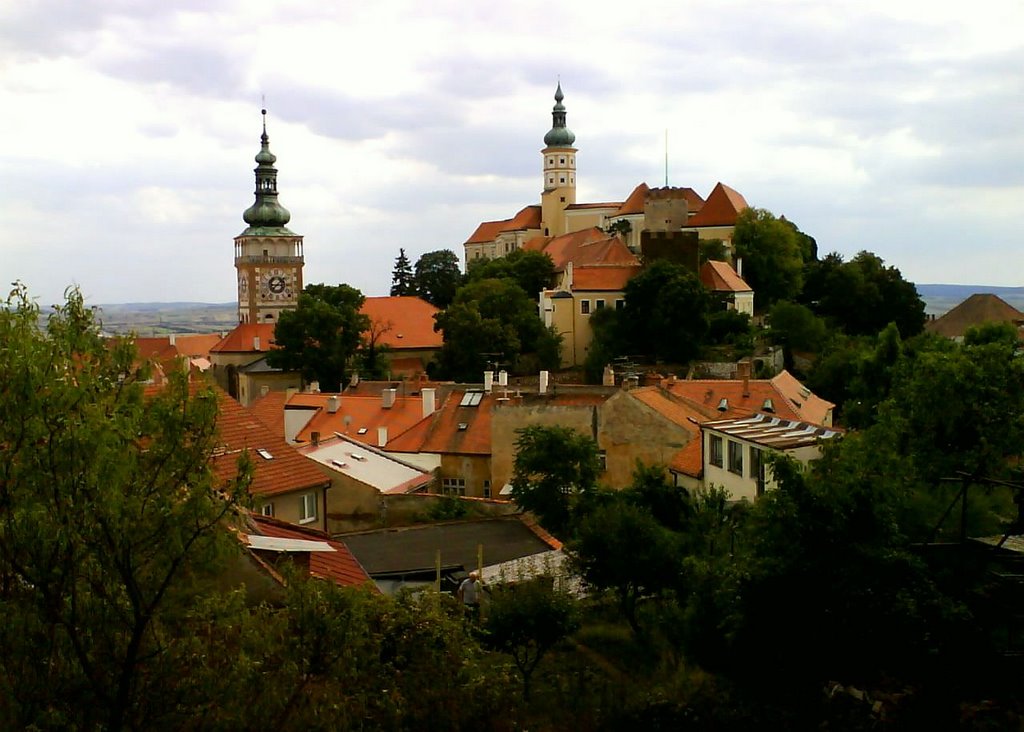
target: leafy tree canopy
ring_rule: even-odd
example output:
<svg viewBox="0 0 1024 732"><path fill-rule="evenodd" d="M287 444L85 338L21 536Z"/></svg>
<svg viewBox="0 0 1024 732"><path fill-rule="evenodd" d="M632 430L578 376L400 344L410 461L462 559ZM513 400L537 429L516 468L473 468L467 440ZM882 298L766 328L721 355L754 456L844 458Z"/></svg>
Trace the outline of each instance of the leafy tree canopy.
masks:
<svg viewBox="0 0 1024 732"><path fill-rule="evenodd" d="M578 498L596 489L600 470L597 445L592 438L565 427L546 427L533 425L518 431L512 486L512 498L521 507L536 514L545 528L557 535L565 535L570 528L573 509Z"/></svg>
<svg viewBox="0 0 1024 732"><path fill-rule="evenodd" d="M862 251L848 262L844 262L842 256L833 252L820 261L808 263L805 273L806 280L800 301L810 306L817 313L850 335L875 335L890 322L895 322L903 339L921 333L925 322L924 305L913 283L904 280L899 270L893 266L886 267L882 259L870 252Z"/></svg>
<svg viewBox="0 0 1024 732"><path fill-rule="evenodd" d="M664 260L657 260L627 283L625 293L624 320L629 323L628 336L632 352L653 358L686 363L698 354L708 329L709 296L695 275L681 265Z"/></svg>
<svg viewBox="0 0 1024 732"><path fill-rule="evenodd" d="M446 308L453 300L457 290L463 281L459 257L452 250L438 250L423 254L416 262L414 273L415 293L438 308Z"/></svg>
<svg viewBox="0 0 1024 732"><path fill-rule="evenodd" d="M759 307L768 308L779 300L795 300L800 293L803 285L803 263L813 257L811 239L802 235L794 225L783 219L779 219L766 209L748 208L740 213L733 234L733 243L736 257L743 259L743 278L753 287Z"/></svg>
<svg viewBox="0 0 1024 732"><path fill-rule="evenodd" d="M517 249L505 257L493 259L474 260L469 268L468 278L471 282L484 279L511 279L523 289L532 299L536 300L541 290L548 288L552 285L554 277L554 265L549 254L537 251Z"/></svg>
<svg viewBox="0 0 1024 732"><path fill-rule="evenodd" d="M512 279L481 279L469 282L459 289L454 301L447 310L436 315L435 329L443 332L444 344L439 359L441 371L449 377L469 381L479 381L493 354L500 354L511 363L514 371L521 355L543 351L546 359L551 359L553 354L557 367L558 338L546 330L538 317L536 305Z"/></svg>
<svg viewBox="0 0 1024 732"><path fill-rule="evenodd" d="M271 366L300 372L305 381L318 381L323 391L340 391L342 384L346 383L350 361L360 348L363 333L370 327L369 317L359 312L365 299L360 291L345 284L335 286L316 284L306 287L300 296L296 310L283 311L275 329L275 340L278 348L267 353L267 361Z"/></svg>
<svg viewBox="0 0 1024 732"><path fill-rule="evenodd" d="M237 550L237 543L220 525L245 498L249 472L243 460L234 479L224 483L215 480L207 462L217 445L217 399L208 388L190 389L186 371L170 370L167 385L146 396L147 367L140 367L131 341L105 342L79 291L68 290L66 302L49 315L45 331L38 329L38 308L19 285L0 310L0 478L0 616L0 728L42 728L105 729L173 727L193 713L189 707L202 693L188 673L188 619L204 624L203 610L223 560Z"/></svg>

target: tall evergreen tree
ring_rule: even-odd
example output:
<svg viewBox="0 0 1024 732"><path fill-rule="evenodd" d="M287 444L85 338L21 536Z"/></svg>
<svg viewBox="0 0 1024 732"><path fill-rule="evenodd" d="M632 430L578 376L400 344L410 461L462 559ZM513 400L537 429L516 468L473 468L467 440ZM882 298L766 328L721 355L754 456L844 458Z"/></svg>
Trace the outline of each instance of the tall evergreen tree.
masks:
<svg viewBox="0 0 1024 732"><path fill-rule="evenodd" d="M417 294L414 276L412 266L405 253L404 248L400 248L400 253L395 262L393 270L392 283L390 294L392 296L408 296Z"/></svg>

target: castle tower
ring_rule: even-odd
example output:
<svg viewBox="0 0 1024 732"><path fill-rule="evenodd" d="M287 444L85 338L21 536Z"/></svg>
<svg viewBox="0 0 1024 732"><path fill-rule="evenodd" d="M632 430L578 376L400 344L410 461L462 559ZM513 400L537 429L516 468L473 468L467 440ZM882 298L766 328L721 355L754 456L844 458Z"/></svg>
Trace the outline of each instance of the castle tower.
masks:
<svg viewBox="0 0 1024 732"><path fill-rule="evenodd" d="M577 149L573 147L576 135L566 127L566 110L562 102L564 96L559 83L554 98L556 103L552 112L552 128L544 137L545 147L542 151L543 160L544 184L541 200L541 229L544 236L558 236L566 233L565 208L576 202L576 155Z"/></svg>
<svg viewBox="0 0 1024 732"><path fill-rule="evenodd" d="M260 152L255 156L255 203L243 213L243 220L249 225L235 240L235 265L238 277L238 317L240 323L276 323L282 310L296 308L298 296L302 289L303 238L286 227L291 215L278 201L276 159L269 149L269 138L266 131L266 110L262 109L263 129Z"/></svg>

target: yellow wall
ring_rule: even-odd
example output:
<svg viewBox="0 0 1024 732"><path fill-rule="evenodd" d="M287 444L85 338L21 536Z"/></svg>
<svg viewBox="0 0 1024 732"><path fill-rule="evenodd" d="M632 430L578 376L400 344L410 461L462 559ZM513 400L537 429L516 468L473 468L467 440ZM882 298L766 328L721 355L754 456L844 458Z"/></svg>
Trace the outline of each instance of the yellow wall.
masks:
<svg viewBox="0 0 1024 732"><path fill-rule="evenodd" d="M300 491L267 496L257 496L255 501L257 513L261 511L263 506L267 504L273 504L273 516L284 521L300 525L301 505L300 497L305 494L314 494L316 498L316 519L301 525L320 530L325 531L327 527L324 500L324 488Z"/></svg>
<svg viewBox="0 0 1024 732"><path fill-rule="evenodd" d="M434 490L438 492L444 492L444 479L460 479L465 481L465 496L480 498L484 498L484 482L491 480L491 457L486 455L471 455L443 454L436 486ZM491 484L491 497L496 499L500 486L496 488Z"/></svg>

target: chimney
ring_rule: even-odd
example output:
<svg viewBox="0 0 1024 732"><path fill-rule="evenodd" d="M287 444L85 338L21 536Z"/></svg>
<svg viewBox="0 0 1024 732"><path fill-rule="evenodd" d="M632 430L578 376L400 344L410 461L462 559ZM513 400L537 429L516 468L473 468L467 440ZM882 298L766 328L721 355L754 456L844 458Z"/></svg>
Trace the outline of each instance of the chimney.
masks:
<svg viewBox="0 0 1024 732"><path fill-rule="evenodd" d="M377 428L378 438L377 436L378 447L382 448L386 446L388 439L388 428L385 426L381 426Z"/></svg>
<svg viewBox="0 0 1024 732"><path fill-rule="evenodd" d="M615 385L615 375L614 370L610 364L607 364L604 368L602 378L602 385L607 387Z"/></svg>
<svg viewBox="0 0 1024 732"><path fill-rule="evenodd" d="M487 393L491 393L493 387L494 375L493 371L488 370L484 372L483 377L484 391Z"/></svg>
<svg viewBox="0 0 1024 732"><path fill-rule="evenodd" d="M397 389L393 388L382 389L382 408L389 409L394 406L397 394Z"/></svg>
<svg viewBox="0 0 1024 732"><path fill-rule="evenodd" d="M434 413L436 406L436 392L434 388L421 388L422 408L423 417L427 417Z"/></svg>
<svg viewBox="0 0 1024 732"><path fill-rule="evenodd" d="M319 382L317 381L311 381L308 385L307 389L307 393L320 393Z"/></svg>
<svg viewBox="0 0 1024 732"><path fill-rule="evenodd" d="M736 271L738 276L742 278L743 262L742 257L738 257L740 258L736 258Z"/></svg>
<svg viewBox="0 0 1024 732"><path fill-rule="evenodd" d="M741 361L737 363L737 377L742 380L742 393L743 397L750 397L749 383L751 372L751 363L748 361Z"/></svg>
<svg viewBox="0 0 1024 732"><path fill-rule="evenodd" d="M628 376L623 379L622 384L623 389L627 391L638 388L640 379L638 375L634 374Z"/></svg>
<svg viewBox="0 0 1024 732"><path fill-rule="evenodd" d="M538 393L543 395L547 393L548 386L549 380L549 372L545 370L539 372L539 382Z"/></svg>
<svg viewBox="0 0 1024 732"><path fill-rule="evenodd" d="M320 442L320 431L311 431L311 442L313 446L318 446Z"/></svg>
<svg viewBox="0 0 1024 732"><path fill-rule="evenodd" d="M168 335L168 341L170 346L175 346L176 344L176 334L172 333Z"/></svg>
<svg viewBox="0 0 1024 732"><path fill-rule="evenodd" d="M568 291L572 290L574 274L574 269L572 261L566 262L565 271L565 276L564 280L565 282L564 289Z"/></svg>
<svg viewBox="0 0 1024 732"><path fill-rule="evenodd" d="M269 392L270 390L270 386L266 384L260 386L260 393L261 397L262 397L266 396Z"/></svg>
<svg viewBox="0 0 1024 732"><path fill-rule="evenodd" d="M508 372L504 370L498 371L498 386L506 387L508 383Z"/></svg>
<svg viewBox="0 0 1024 732"><path fill-rule="evenodd" d="M253 336L253 351L261 351L261 342L259 336Z"/></svg>
<svg viewBox="0 0 1024 732"><path fill-rule="evenodd" d="M334 414L338 411L340 404L340 397L337 395L331 395L327 400L326 404L328 413Z"/></svg>

